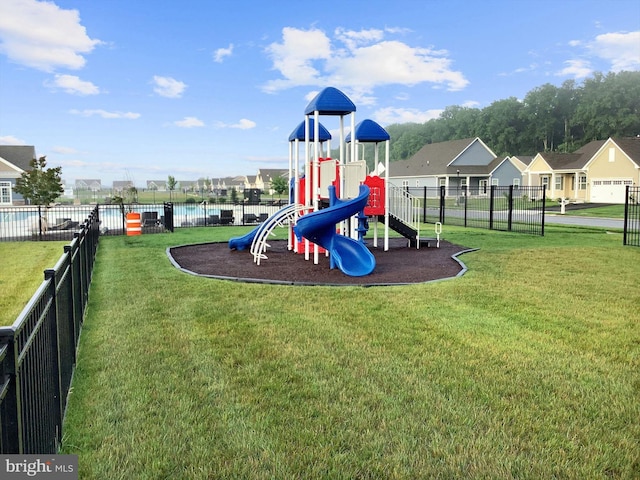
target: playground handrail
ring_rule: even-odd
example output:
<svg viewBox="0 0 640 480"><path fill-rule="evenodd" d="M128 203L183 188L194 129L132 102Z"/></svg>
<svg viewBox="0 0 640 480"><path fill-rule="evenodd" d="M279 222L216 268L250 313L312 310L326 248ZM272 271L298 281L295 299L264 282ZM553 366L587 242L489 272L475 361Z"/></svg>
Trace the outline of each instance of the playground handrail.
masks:
<svg viewBox="0 0 640 480"><path fill-rule="evenodd" d="M419 246L420 218L420 199L404 189L388 183L387 188L387 193L389 200L389 213L407 225L416 230L416 240Z"/></svg>
<svg viewBox="0 0 640 480"><path fill-rule="evenodd" d="M289 204L270 217L261 225L254 238L250 247L250 251L254 258L254 262L258 265L260 265L260 260L268 258L263 253L268 247L267 240L273 229L284 224L287 221L293 220L296 214L306 208L309 208L298 204Z"/></svg>

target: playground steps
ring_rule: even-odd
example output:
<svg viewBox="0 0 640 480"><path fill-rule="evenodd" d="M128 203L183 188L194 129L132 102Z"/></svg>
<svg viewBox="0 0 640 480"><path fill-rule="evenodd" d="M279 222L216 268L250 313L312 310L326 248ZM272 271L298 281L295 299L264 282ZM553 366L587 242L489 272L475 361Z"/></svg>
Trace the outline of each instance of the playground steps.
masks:
<svg viewBox="0 0 640 480"><path fill-rule="evenodd" d="M400 234L404 237L408 239L411 247L416 247L418 239L418 231L414 228L404 222L393 214L388 214L389 222L389 228ZM384 223L385 219L385 215L379 215L378 220Z"/></svg>

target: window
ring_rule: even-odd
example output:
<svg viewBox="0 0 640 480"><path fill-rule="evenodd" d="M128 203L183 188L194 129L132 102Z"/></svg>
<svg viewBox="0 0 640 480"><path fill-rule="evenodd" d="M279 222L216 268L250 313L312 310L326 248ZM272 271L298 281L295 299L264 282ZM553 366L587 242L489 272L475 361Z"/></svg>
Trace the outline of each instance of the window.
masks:
<svg viewBox="0 0 640 480"><path fill-rule="evenodd" d="M578 186L579 190L586 190L587 186L587 176L585 175L579 175L578 180Z"/></svg>
<svg viewBox="0 0 640 480"><path fill-rule="evenodd" d="M9 182L0 182L0 204L11 204L12 202L11 189L11 183Z"/></svg>
<svg viewBox="0 0 640 480"><path fill-rule="evenodd" d="M419 187L420 187L420 181L418 180L416 180L416 185L414 186Z"/></svg>
<svg viewBox="0 0 640 480"><path fill-rule="evenodd" d="M407 180L402 180L402 187L403 189L407 189L409 186L409 181Z"/></svg>
<svg viewBox="0 0 640 480"><path fill-rule="evenodd" d="M514 189L519 189L520 187L520 178L514 178L512 182Z"/></svg>
<svg viewBox="0 0 640 480"><path fill-rule="evenodd" d="M479 183L479 194L486 194L487 192L488 180L480 180Z"/></svg>
<svg viewBox="0 0 640 480"><path fill-rule="evenodd" d="M564 177L562 176L556 176L555 179L555 189L558 190L563 190L563 183Z"/></svg>
<svg viewBox="0 0 640 480"><path fill-rule="evenodd" d="M498 186L499 184L499 179L495 178L494 177L491 181L491 185L494 186Z"/></svg>
<svg viewBox="0 0 640 480"><path fill-rule="evenodd" d="M440 178L439 181L439 185L442 186L446 186L446 179L444 178Z"/></svg>
<svg viewBox="0 0 640 480"><path fill-rule="evenodd" d="M615 148L611 147L608 151L608 161L610 162L614 162L615 160Z"/></svg>
<svg viewBox="0 0 640 480"><path fill-rule="evenodd" d="M545 189L548 189L550 181L550 177L548 176L542 176L541 179L541 186L545 187Z"/></svg>

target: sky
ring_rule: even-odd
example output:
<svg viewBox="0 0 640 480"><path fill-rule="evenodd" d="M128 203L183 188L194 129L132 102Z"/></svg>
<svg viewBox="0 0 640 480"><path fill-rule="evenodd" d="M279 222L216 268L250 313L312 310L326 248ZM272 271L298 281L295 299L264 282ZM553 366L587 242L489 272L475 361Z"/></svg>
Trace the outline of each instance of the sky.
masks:
<svg viewBox="0 0 640 480"><path fill-rule="evenodd" d="M38 156L46 155L48 167L61 166L64 181L71 184L77 179L100 179L103 185L126 179L143 188L148 180L191 180L255 174L262 168L288 168L290 134L304 119L305 107L322 88L337 87L356 104L355 123L369 118L384 127L396 123L429 121L451 105L481 108L511 96L522 100L529 91L546 83L558 86L570 78L580 83L597 72L640 71L640 3L636 0L369 0L305 2L284 0L50 0L0 0L0 145L34 145ZM337 137L339 118L324 116L319 121Z"/></svg>

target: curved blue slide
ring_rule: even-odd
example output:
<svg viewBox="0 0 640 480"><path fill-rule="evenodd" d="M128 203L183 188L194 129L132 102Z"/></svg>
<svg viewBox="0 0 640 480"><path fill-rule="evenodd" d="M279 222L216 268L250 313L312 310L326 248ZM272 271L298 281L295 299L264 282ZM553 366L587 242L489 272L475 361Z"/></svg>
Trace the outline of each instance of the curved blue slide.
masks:
<svg viewBox="0 0 640 480"><path fill-rule="evenodd" d="M261 225L259 225L243 236L231 238L228 243L230 249L235 250L241 251L251 247L253 240L259 231L260 231Z"/></svg>
<svg viewBox="0 0 640 480"><path fill-rule="evenodd" d="M255 237L265 226L269 220L273 217L278 215L282 212L290 207L290 205L287 205L279 210L268 219L264 222L259 225L243 236L231 238L228 243L230 249L235 250L241 251L250 248Z"/></svg>
<svg viewBox="0 0 640 480"><path fill-rule="evenodd" d="M369 187L365 185L360 185L359 196L350 200L340 200L335 197L335 188L329 186L330 200L331 207L301 216L293 229L299 241L304 237L310 241L319 245L329 251L332 269L336 265L344 274L351 276L364 276L370 274L375 268L375 258L363 242L336 233L336 224L363 210L367 203L369 192Z"/></svg>

